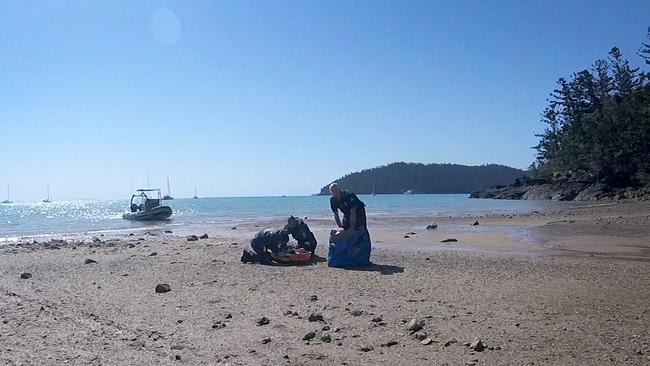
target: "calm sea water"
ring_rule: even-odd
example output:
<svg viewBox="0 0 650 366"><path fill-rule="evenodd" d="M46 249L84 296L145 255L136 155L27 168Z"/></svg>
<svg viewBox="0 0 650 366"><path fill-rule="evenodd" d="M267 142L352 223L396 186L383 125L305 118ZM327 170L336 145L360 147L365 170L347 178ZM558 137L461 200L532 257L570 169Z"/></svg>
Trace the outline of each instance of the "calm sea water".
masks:
<svg viewBox="0 0 650 366"><path fill-rule="evenodd" d="M129 221L122 219L122 214L127 211L128 200L82 201L64 201L48 203L16 203L0 205L0 242L14 241L19 238L40 235L71 234L75 233L86 234L135 230L150 227L164 227L177 228L207 225L226 228L243 221L285 217L291 214L316 218L330 217L329 196L306 196L302 197L248 197L226 198L179 199L164 201L175 211L170 221L163 223L146 223ZM393 195L359 196L367 205L368 216L389 215L425 215L429 216L446 215L515 212L527 212L559 204L545 201L519 201L470 199L464 194L433 194L429 195Z"/></svg>

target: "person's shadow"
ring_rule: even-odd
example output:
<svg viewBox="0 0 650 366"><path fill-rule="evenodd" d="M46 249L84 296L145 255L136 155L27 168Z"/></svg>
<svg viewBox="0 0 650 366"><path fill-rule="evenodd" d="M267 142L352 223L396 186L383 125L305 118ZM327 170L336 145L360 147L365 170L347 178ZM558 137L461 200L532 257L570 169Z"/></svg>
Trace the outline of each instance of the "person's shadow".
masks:
<svg viewBox="0 0 650 366"><path fill-rule="evenodd" d="M343 268L347 270L364 271L369 271L378 272L383 275L391 275L404 272L404 268L399 266L392 265L378 264L372 264L372 265L365 267L347 268Z"/></svg>

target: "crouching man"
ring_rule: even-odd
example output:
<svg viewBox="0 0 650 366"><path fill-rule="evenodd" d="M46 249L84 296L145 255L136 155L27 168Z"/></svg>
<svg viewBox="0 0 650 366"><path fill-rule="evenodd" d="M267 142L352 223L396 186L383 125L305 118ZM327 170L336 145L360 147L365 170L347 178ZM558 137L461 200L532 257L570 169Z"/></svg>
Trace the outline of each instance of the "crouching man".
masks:
<svg viewBox="0 0 650 366"><path fill-rule="evenodd" d="M254 263L258 262L262 264L273 264L274 260L279 254L281 252L286 251L289 238L289 234L288 229L284 228L279 230L269 229L263 230L257 233L251 241L251 246L254 252L254 253L245 249L240 260L245 263Z"/></svg>
<svg viewBox="0 0 650 366"><path fill-rule="evenodd" d="M298 243L298 248L301 248L313 254L316 248L317 244L316 238L307 225L302 219L297 218L293 216L290 216L287 221L285 228Z"/></svg>

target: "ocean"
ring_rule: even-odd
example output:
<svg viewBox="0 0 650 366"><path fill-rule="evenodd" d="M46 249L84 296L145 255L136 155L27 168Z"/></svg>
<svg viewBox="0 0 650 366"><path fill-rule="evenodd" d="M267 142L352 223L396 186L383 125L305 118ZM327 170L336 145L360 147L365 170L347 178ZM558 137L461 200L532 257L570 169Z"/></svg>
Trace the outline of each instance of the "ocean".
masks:
<svg viewBox="0 0 650 366"><path fill-rule="evenodd" d="M122 214L127 211L129 202L125 200L102 200L56 201L49 203L16 203L0 205L0 244L27 238L57 235L98 235L98 233L114 233L134 231L150 228L186 229L207 226L217 229L230 227L242 222L286 217L292 214L300 217L329 218L331 214L328 196L289 196L287 197L228 197L189 199L185 198L163 201L173 209L174 214L169 221L151 223L130 221L122 219ZM431 216L517 212L526 212L569 204L565 202L510 200L469 199L466 194L418 194L414 195L359 195L360 199L366 203L368 216L392 215Z"/></svg>

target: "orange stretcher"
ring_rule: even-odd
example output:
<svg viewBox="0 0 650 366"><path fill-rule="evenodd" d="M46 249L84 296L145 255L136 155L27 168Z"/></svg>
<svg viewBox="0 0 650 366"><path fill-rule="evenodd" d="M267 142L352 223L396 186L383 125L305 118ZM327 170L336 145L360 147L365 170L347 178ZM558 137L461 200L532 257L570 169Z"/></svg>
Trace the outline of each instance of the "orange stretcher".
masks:
<svg viewBox="0 0 650 366"><path fill-rule="evenodd" d="M302 248L297 248L299 249L294 250L289 253L275 254L271 253L271 256L275 259L281 262L290 263L305 263L311 260L312 253Z"/></svg>

